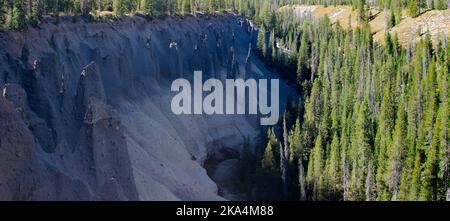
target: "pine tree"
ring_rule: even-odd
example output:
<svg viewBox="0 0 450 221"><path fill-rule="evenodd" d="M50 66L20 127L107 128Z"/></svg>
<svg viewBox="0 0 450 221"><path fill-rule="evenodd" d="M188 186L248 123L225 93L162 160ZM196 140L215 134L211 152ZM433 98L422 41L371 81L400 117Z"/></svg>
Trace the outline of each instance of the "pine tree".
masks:
<svg viewBox="0 0 450 221"><path fill-rule="evenodd" d="M359 0L358 9L358 21L359 23L363 23L368 22L368 17L366 9L365 0Z"/></svg>
<svg viewBox="0 0 450 221"><path fill-rule="evenodd" d="M340 107L341 83L341 77L338 73L340 72L338 65L336 65L332 79L331 90L331 99L330 103L331 107L331 123L330 134L333 134L340 133L340 123L341 125L340 119L341 121L340 116L341 112ZM339 139L337 142L339 143ZM338 60L340 59L335 59Z"/></svg>
<svg viewBox="0 0 450 221"><path fill-rule="evenodd" d="M409 0L408 3L408 8L409 14L413 17L419 16L418 15L420 10L419 5L419 1L421 0Z"/></svg>
<svg viewBox="0 0 450 221"><path fill-rule="evenodd" d="M301 129L300 120L297 118L296 122L294 126L294 127L289 134L289 146L290 158L289 160L291 164L295 162L296 160L298 163L298 182L300 195L299 199L304 202L307 198L306 191L305 168L303 164L304 160L304 156L303 147L301 140Z"/></svg>
<svg viewBox="0 0 450 221"><path fill-rule="evenodd" d="M402 11L403 13L403 11L402 7L398 6L396 8L395 17L396 21L396 25L401 23L403 16Z"/></svg>
<svg viewBox="0 0 450 221"><path fill-rule="evenodd" d="M260 52L263 56L266 56L266 31L264 27L265 26L261 26L258 32L257 43L258 48Z"/></svg>
<svg viewBox="0 0 450 221"><path fill-rule="evenodd" d="M182 13L191 13L191 0L183 0L182 3Z"/></svg>
<svg viewBox="0 0 450 221"><path fill-rule="evenodd" d="M33 26L37 26L42 19L43 15L42 0L37 0L32 2L32 8L30 20Z"/></svg>
<svg viewBox="0 0 450 221"><path fill-rule="evenodd" d="M437 179L436 181L437 175L437 164L436 166L437 158L437 150L435 145L431 145L426 154L427 155L424 166L424 169L421 176L422 178L419 200L425 201L436 200L436 196L437 190L435 189L437 185Z"/></svg>
<svg viewBox="0 0 450 221"><path fill-rule="evenodd" d="M322 103L321 105L322 109L320 121L319 126L319 133L321 133L323 141L324 140L327 144L328 143L332 140L330 130L332 122L331 121L331 110L332 108L330 102L331 93L330 89L331 85L331 79L330 79L332 74L330 70L332 65L330 60L329 62L325 62L323 68L321 68L321 79L323 79L322 92ZM329 60L330 59L329 55L325 55L323 59Z"/></svg>
<svg viewBox="0 0 450 221"><path fill-rule="evenodd" d="M297 69L297 78L300 83L306 78L308 72L309 56L308 57L309 47L308 38L306 28L307 30L307 26L306 21L303 26L304 26L300 43L300 47L298 52Z"/></svg>
<svg viewBox="0 0 450 221"><path fill-rule="evenodd" d="M322 191L323 189L321 180L322 176L323 166L323 155L322 138L320 134L317 138L309 160L308 169L307 173L306 180L308 187L312 194L311 193L312 200L321 200L322 198Z"/></svg>
<svg viewBox="0 0 450 221"><path fill-rule="evenodd" d="M1 1L0 2L0 29L2 28L2 24L4 24L5 17L7 10L7 3L5 2L8 2L3 0Z"/></svg>
<svg viewBox="0 0 450 221"><path fill-rule="evenodd" d="M436 5L436 9L440 10L444 10L448 8L447 7L446 0L438 0L438 1ZM450 7L450 4L449 5Z"/></svg>
<svg viewBox="0 0 450 221"><path fill-rule="evenodd" d="M354 189L350 190L356 194L354 196L356 200L365 200L365 185L366 177L369 167L369 162L371 158L371 136L370 115L367 103L364 99L359 106L356 103L355 109L357 113L356 118L354 132L352 137L351 156L352 161L356 162L356 167L353 172L355 173L354 178L357 180L352 180Z"/></svg>
<svg viewBox="0 0 450 221"><path fill-rule="evenodd" d="M407 126L406 132L406 136L403 150L405 151L406 159L404 166L401 185L400 187L401 193L398 197L399 200L417 200L419 196L421 182L420 184L424 148L423 146L424 128L420 121L423 116L422 88L421 81L421 77L425 72L423 69L423 44L416 46L416 53L414 59L409 68L411 73L408 85L408 91L402 92L409 96L403 95L401 96L407 98L402 105L406 106L407 113L406 122Z"/></svg>
<svg viewBox="0 0 450 221"><path fill-rule="evenodd" d="M395 14L393 9L391 9L389 13L389 21L388 26L389 28L393 28L396 24L396 19Z"/></svg>
<svg viewBox="0 0 450 221"><path fill-rule="evenodd" d="M305 110L303 127L302 132L302 142L306 148L305 152L306 151L314 146L315 141L318 131L320 120L321 112L322 108L321 107L322 99L321 95L320 90L322 84L321 82L321 78L317 78L314 82L311 92L310 96L306 99L305 106Z"/></svg>
<svg viewBox="0 0 450 221"><path fill-rule="evenodd" d="M437 78L439 83L438 88L440 92L438 96L440 102L438 106L436 121L434 125L434 135L432 140L431 145L436 147L438 152L438 160L439 164L438 173L438 188L439 186L437 200L445 200L447 191L450 189L450 160L449 137L448 135L449 131L449 96L448 87L449 81L448 74L449 68L445 68L449 66L449 62L448 58L450 57L450 51L447 47L447 59L443 58L438 61L440 69L439 69Z"/></svg>
<svg viewBox="0 0 450 221"><path fill-rule="evenodd" d="M436 124L439 119L433 124L435 118L436 96L435 90L436 86L436 73L435 68L436 66L434 56L433 56L428 67L429 69L422 80L423 90L427 99L423 101L424 111L422 121L421 120L418 135L418 146L423 147L426 153L426 157L423 170L421 176L421 186L419 200L437 200L438 186L438 179L437 175L438 171L438 149L439 144L437 140L439 140L440 126ZM427 50L425 46L423 50ZM429 42L424 44L430 44ZM427 52L423 53L427 55Z"/></svg>
<svg viewBox="0 0 450 221"><path fill-rule="evenodd" d="M208 0L208 5L207 7L210 14L215 14L216 10L218 9L216 0Z"/></svg>
<svg viewBox="0 0 450 221"><path fill-rule="evenodd" d="M393 54L394 50L394 45L391 34L388 32L387 31L385 37L385 41L386 49L388 54Z"/></svg>
<svg viewBox="0 0 450 221"><path fill-rule="evenodd" d="M416 150L415 155L414 164L411 176L411 182L408 196L406 199L413 201L415 201L419 199L421 177L422 161L422 154L420 150Z"/></svg>
<svg viewBox="0 0 450 221"><path fill-rule="evenodd" d="M414 187L413 187L419 181L419 177L413 177L413 174L420 176L420 168L416 168L417 159L419 152L412 148L408 148L410 149L406 154L406 158L403 165L402 169L401 178L400 184L398 192L398 195L395 195L395 199L400 200L410 200L412 195L412 189L416 188ZM391 195L389 198L384 198L387 200L393 199ZM387 165L390 166L392 165Z"/></svg>
<svg viewBox="0 0 450 221"><path fill-rule="evenodd" d="M327 160L325 168L325 186L327 191L328 191L327 195L327 199L335 200L339 199L341 183L340 182L341 178L340 174L339 161L340 163L339 154L339 138L336 132L333 137L330 149L330 155L328 159Z"/></svg>
<svg viewBox="0 0 450 221"><path fill-rule="evenodd" d="M275 172L279 170L277 166L277 163L275 157L277 152L275 151L280 148L279 147L279 143L274 132L274 128L268 130L268 140L262 161L262 168L268 171Z"/></svg>
<svg viewBox="0 0 450 221"><path fill-rule="evenodd" d="M126 6L125 5L124 0L113 0L113 8L115 16L120 16L118 17L125 15L126 10Z"/></svg>
<svg viewBox="0 0 450 221"><path fill-rule="evenodd" d="M366 192L365 193L366 201L372 201L376 200L376 195L375 197L376 192L375 181L374 169L372 161L369 161L368 170L365 183Z"/></svg>
<svg viewBox="0 0 450 221"><path fill-rule="evenodd" d="M342 129L340 142L341 150L340 149L341 157L340 155L341 160L340 165L341 165L342 187L342 197L344 201L351 199L350 188L349 190L350 184L350 180L349 155L349 147L350 143L349 139L350 129L350 124L347 124L351 121L347 117L346 118L347 114L346 108L344 108L341 121L342 123ZM346 99L343 100L346 101Z"/></svg>
<svg viewBox="0 0 450 221"><path fill-rule="evenodd" d="M303 159L302 155L303 150L301 140L301 129L300 120L297 118L293 129L289 134L290 155L290 159L289 159L291 163L296 160L301 160Z"/></svg>
<svg viewBox="0 0 450 221"><path fill-rule="evenodd" d="M387 186L386 178L386 174L388 158L388 150L390 146L392 141L392 137L391 132L393 129L393 121L395 115L394 104L395 103L394 96L391 89L391 81L387 79L384 86L383 91L383 97L381 105L380 116L378 120L378 127L375 144L375 153L377 160L376 184L378 196L378 200L390 200L391 196ZM380 74L382 76L392 71L392 59L390 65L386 65L382 70Z"/></svg>
<svg viewBox="0 0 450 221"><path fill-rule="evenodd" d="M388 151L388 160L387 175L386 179L389 190L392 194L393 199L396 200L398 196L398 193L401 179L402 167L402 161L404 154L406 142L405 143L406 131L406 125L403 104L401 101L397 113L397 120L396 120L392 143Z"/></svg>
<svg viewBox="0 0 450 221"><path fill-rule="evenodd" d="M266 29L270 30L274 27L270 27L271 13L270 5L269 1L264 1L264 2L261 9L260 10L259 19L266 28Z"/></svg>
<svg viewBox="0 0 450 221"><path fill-rule="evenodd" d="M7 22L7 27L11 29L22 30L27 27L26 26L26 21L27 23L24 6L25 8L24 0L15 0L13 3L11 9L10 7L8 11Z"/></svg>

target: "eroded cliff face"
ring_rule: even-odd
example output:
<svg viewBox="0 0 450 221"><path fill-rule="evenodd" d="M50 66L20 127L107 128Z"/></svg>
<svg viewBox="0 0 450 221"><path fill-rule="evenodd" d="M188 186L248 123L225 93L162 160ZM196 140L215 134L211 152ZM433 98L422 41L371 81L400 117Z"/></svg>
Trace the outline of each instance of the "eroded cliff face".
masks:
<svg viewBox="0 0 450 221"><path fill-rule="evenodd" d="M236 179L236 173L229 173L238 167L243 141L248 137L253 144L257 141L259 121L256 116L230 115L225 116L191 115L174 115L169 107L173 95L170 91L170 82L179 77L192 78L194 70L202 70L205 78L270 78L274 77L253 54L251 47L253 30L245 19L234 15L225 15L217 17L170 17L163 20L150 21L137 17L116 21L96 23L75 22L45 23L38 29L31 28L25 32L14 32L0 33L0 161L0 200L223 200L218 194L221 180ZM208 176L203 166L206 159L212 156L219 159L211 172L217 184ZM282 83L280 90L283 94L290 90ZM223 155L225 149L237 154Z"/></svg>

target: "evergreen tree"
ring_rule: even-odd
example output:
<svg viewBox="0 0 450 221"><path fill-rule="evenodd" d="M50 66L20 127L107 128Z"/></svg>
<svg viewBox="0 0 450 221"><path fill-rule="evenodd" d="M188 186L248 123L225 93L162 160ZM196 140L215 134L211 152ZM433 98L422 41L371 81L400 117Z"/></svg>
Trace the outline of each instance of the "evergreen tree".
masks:
<svg viewBox="0 0 450 221"><path fill-rule="evenodd" d="M447 5L446 0L438 0L435 7L437 7L435 8L439 10L443 10L447 9ZM449 5L450 7L450 3L449 1Z"/></svg>
<svg viewBox="0 0 450 221"><path fill-rule="evenodd" d="M397 113L397 118L394 131L392 144L389 148L388 153L389 159L388 157L388 161L387 178L386 179L389 190L392 194L395 201L398 197L398 193L401 179L402 167L402 161L404 154L406 144L405 140L406 134L406 125L403 104L401 101Z"/></svg>
<svg viewBox="0 0 450 221"><path fill-rule="evenodd" d="M182 13L191 13L191 0L183 0L182 3L181 7Z"/></svg>
<svg viewBox="0 0 450 221"><path fill-rule="evenodd" d="M0 30L2 27L1 25L4 24L5 16L5 15L7 11L7 1L5 0L1 0L0 3Z"/></svg>
<svg viewBox="0 0 450 221"><path fill-rule="evenodd" d="M33 1L32 10L30 20L33 26L37 26L42 19L43 16L42 2L41 0L36 0L38 1Z"/></svg>
<svg viewBox="0 0 450 221"><path fill-rule="evenodd" d="M410 175L411 179L403 179L406 181L402 181L402 185L409 189L406 190L405 193L406 196L400 198L400 200L409 200L413 201L418 200L420 189L421 168L422 164L422 155L420 151L416 151L415 153L414 160L412 168L412 174ZM406 174L409 170L405 169L403 173ZM407 182L411 182L407 185L403 185L407 184Z"/></svg>
<svg viewBox="0 0 450 221"><path fill-rule="evenodd" d="M375 180L374 169L372 161L369 161L368 167L368 171L366 177L365 185L366 191L365 195L366 199L366 201L372 201L376 200L376 193Z"/></svg>
<svg viewBox="0 0 450 221"><path fill-rule="evenodd" d="M439 92L438 97L439 103L438 107L436 120L434 125L434 129L433 138L431 142L431 146L433 146L437 149L438 155L438 161L439 165L438 172L438 188L437 193L438 195L436 200L445 200L446 191L450 188L450 164L449 133L449 93L448 89L449 83L449 79L448 75L449 69L450 47L447 46L447 58L444 57L445 52L445 48L442 49L442 56L438 62L440 69L436 72L438 72L437 79Z"/></svg>
<svg viewBox="0 0 450 221"><path fill-rule="evenodd" d="M437 190L435 189L437 185L437 164L436 166L437 160L437 150L435 145L431 145L427 152L426 156L427 155L424 166L424 169L421 176L422 177L420 189L420 193L419 200L428 201L432 200L436 200L436 196Z"/></svg>
<svg viewBox="0 0 450 221"><path fill-rule="evenodd" d="M308 40L307 31L306 33L307 26L306 21L303 26L304 26L300 43L300 47L298 52L297 69L297 78L300 83L306 78L308 71L308 65L309 55L308 57L309 49Z"/></svg>
<svg viewBox="0 0 450 221"><path fill-rule="evenodd" d="M385 83L383 91L383 99L382 99L380 115L378 122L378 127L375 144L377 161L378 167L377 166L376 178L378 198L380 200L388 200L391 198L390 193L387 186L386 177L386 173L388 158L388 151L392 141L392 137L391 132L393 128L393 122L395 110L393 105L395 101L394 96L391 92L391 84L389 78ZM387 65L387 67L384 67L380 75L383 76L391 71L391 65Z"/></svg>
<svg viewBox="0 0 450 221"><path fill-rule="evenodd" d="M266 31L264 27L265 26L261 26L258 32L257 41L257 46L260 51L260 53L264 56L266 56Z"/></svg>
<svg viewBox="0 0 450 221"><path fill-rule="evenodd" d="M268 171L275 172L279 171L278 170L277 163L275 157L277 152L275 151L280 147L273 128L272 128L268 130L268 139L264 154L262 161L262 168Z"/></svg>
<svg viewBox="0 0 450 221"><path fill-rule="evenodd" d="M317 78L314 82L311 92L310 96L306 99L305 104L305 110L303 127L302 132L302 142L305 146L307 151L315 145L315 139L317 135L318 131L321 113L322 108L321 107L322 100L320 92L321 84L321 78Z"/></svg>
<svg viewBox="0 0 450 221"><path fill-rule="evenodd" d="M352 139L352 149L351 153L352 155L351 159L356 163L356 168L354 168L355 178L352 182L354 182L354 188L357 188L351 191L355 193L355 200L365 200L365 184L366 177L369 167L369 162L371 158L371 134L370 115L366 101L364 101L359 105L357 105L355 109L357 112L354 131Z"/></svg>
<svg viewBox="0 0 450 221"><path fill-rule="evenodd" d="M368 22L368 15L367 13L365 0L359 0L358 9L358 21L359 23L363 23Z"/></svg>
<svg viewBox="0 0 450 221"><path fill-rule="evenodd" d="M121 16L125 15L126 9L125 3L124 0L113 0L113 5L114 13L115 15L120 17Z"/></svg>
<svg viewBox="0 0 450 221"><path fill-rule="evenodd" d="M421 0L409 0L408 3L408 8L409 14L413 17L415 17L419 15L420 10L419 5L419 1Z"/></svg>
<svg viewBox="0 0 450 221"><path fill-rule="evenodd" d="M321 178L322 178L323 165L323 155L322 138L320 134L319 135L316 140L314 148L313 148L311 156L309 160L308 170L307 173L306 180L308 187L312 194L311 193L312 200L320 200L322 199L322 195L323 185Z"/></svg>
<svg viewBox="0 0 450 221"><path fill-rule="evenodd" d="M301 127L299 119L297 118L293 129L289 134L289 141L290 155L290 159L289 159L291 163L296 160L301 160L303 159L302 155L303 150L301 140Z"/></svg>
<svg viewBox="0 0 450 221"><path fill-rule="evenodd" d="M341 178L340 174L341 176L339 165L340 160L339 159L339 138L337 134L335 133L332 140L329 157L327 160L325 168L325 185L327 192L327 199L334 200L339 200L340 188L342 185L340 182Z"/></svg>
<svg viewBox="0 0 450 221"><path fill-rule="evenodd" d="M396 24L396 19L395 14L393 9L391 9L389 13L389 17L388 28L393 28Z"/></svg>
<svg viewBox="0 0 450 221"><path fill-rule="evenodd" d="M270 5L269 1L264 1L264 2L260 11L260 15L259 13L260 18L259 18L262 23L268 30L272 30L273 26L272 28L270 24L272 14L271 12Z"/></svg>
<svg viewBox="0 0 450 221"><path fill-rule="evenodd" d="M10 7L8 11L7 22L7 27L11 29L22 30L26 27L26 23L27 21L26 19L25 8L24 0L15 0L13 3L11 9Z"/></svg>

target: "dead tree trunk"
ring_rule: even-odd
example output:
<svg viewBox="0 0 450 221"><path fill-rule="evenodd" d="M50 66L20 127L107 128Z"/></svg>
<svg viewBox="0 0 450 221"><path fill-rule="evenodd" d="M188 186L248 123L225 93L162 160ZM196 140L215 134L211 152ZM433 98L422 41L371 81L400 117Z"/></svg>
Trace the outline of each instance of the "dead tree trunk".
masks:
<svg viewBox="0 0 450 221"><path fill-rule="evenodd" d="M32 0L28 0L27 7L27 12L29 16L31 16L33 8L33 1Z"/></svg>
<svg viewBox="0 0 450 221"><path fill-rule="evenodd" d="M300 157L299 162L299 178L300 196L300 201L306 201L307 197L306 194L305 179L303 163L302 164L302 160Z"/></svg>
<svg viewBox="0 0 450 221"><path fill-rule="evenodd" d="M90 17L89 16L89 9L88 0L81 0L80 3L80 7L82 12L82 16L86 18Z"/></svg>
<svg viewBox="0 0 450 221"><path fill-rule="evenodd" d="M289 176L289 159L290 157L288 139L288 134L285 115L284 117L283 124L283 144L280 144L280 156L281 154L280 161L281 177L282 181L283 195L283 199L286 200L288 199L289 183L290 183Z"/></svg>

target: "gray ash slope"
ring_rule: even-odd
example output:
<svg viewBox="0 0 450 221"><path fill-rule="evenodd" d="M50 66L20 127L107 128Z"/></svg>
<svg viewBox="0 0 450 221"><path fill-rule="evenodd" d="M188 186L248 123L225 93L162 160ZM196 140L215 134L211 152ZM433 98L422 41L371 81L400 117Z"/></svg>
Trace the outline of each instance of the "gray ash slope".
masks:
<svg viewBox="0 0 450 221"><path fill-rule="evenodd" d="M169 17L163 20L148 21L138 17L128 18L118 21L93 23L79 22L43 23L39 29L31 28L24 32L8 32L0 33L0 161L0 200L224 200L218 195L220 184L213 181L237 179L238 174L229 172L240 162L223 154L225 148L240 153L246 136L253 142L258 139L258 118L240 115L224 116L188 115L176 116L170 110L171 97L170 87L171 81L179 77L192 78L193 70L203 70L205 77L225 78L236 77L275 78L262 64L249 48L254 32L248 21L235 15L227 14L219 17ZM202 166L211 155L218 162L211 180ZM292 90L282 83L279 88L282 94Z"/></svg>

